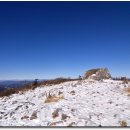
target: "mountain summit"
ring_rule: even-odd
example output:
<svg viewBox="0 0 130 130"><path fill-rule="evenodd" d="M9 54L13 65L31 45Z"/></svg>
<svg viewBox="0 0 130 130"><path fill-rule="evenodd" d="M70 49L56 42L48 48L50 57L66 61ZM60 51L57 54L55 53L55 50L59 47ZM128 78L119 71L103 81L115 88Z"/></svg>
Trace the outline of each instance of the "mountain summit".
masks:
<svg viewBox="0 0 130 130"><path fill-rule="evenodd" d="M129 86L129 84L125 84L121 81L116 81L109 79L104 79L99 81L91 79L86 79L84 80L70 81L62 83L55 85L46 85L37 87L33 90L29 90L24 92L20 92L17 94L13 94L7 97L0 97L0 126L125 126L130 126L130 100L129 96L126 92L122 91Z"/></svg>

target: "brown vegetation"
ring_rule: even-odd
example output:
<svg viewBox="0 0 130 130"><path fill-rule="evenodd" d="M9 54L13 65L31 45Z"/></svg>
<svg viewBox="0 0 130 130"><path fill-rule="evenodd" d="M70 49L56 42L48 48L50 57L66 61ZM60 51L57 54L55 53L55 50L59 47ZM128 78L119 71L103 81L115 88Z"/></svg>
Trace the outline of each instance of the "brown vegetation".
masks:
<svg viewBox="0 0 130 130"><path fill-rule="evenodd" d="M130 95L130 87L126 88L123 90Z"/></svg>
<svg viewBox="0 0 130 130"><path fill-rule="evenodd" d="M120 126L123 127L127 127L127 122L123 120L123 121L120 122Z"/></svg>
<svg viewBox="0 0 130 130"><path fill-rule="evenodd" d="M59 96L52 95L54 96L49 95L45 101L45 103L57 102L58 101L65 98L64 97L63 95Z"/></svg>
<svg viewBox="0 0 130 130"><path fill-rule="evenodd" d="M1 92L0 93L0 97L6 96L10 96L12 94L16 94L20 92L23 93L28 90L31 90L32 88L32 90L39 86L53 85L58 84L69 81L79 80L77 79L63 78L56 78L56 79L44 81L37 83L37 85L31 83L23 86L19 88L10 88L5 90Z"/></svg>
<svg viewBox="0 0 130 130"><path fill-rule="evenodd" d="M7 89L2 92L0 92L0 97L6 96L10 96L12 94L16 94L22 91L23 92L27 91L28 90L33 88L33 85L24 85L23 87L19 88L11 88Z"/></svg>
<svg viewBox="0 0 130 130"><path fill-rule="evenodd" d="M39 84L42 85L51 85L58 84L69 81L74 81L79 79L75 79L65 78L56 78L56 79L44 81Z"/></svg>

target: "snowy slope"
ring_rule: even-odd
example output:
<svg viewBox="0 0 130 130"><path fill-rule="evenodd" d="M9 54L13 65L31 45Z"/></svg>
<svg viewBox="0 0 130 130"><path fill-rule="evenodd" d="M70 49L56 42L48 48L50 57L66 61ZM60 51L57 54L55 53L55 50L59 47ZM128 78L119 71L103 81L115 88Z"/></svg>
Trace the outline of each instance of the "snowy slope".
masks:
<svg viewBox="0 0 130 130"><path fill-rule="evenodd" d="M128 87L128 85L122 84L122 81L105 80L101 82L102 81L85 80L80 81L72 81L63 83L58 85L48 86L43 86L39 87L34 90L30 90L24 93L14 94L9 97L4 97L0 98L0 126L100 126L98 125L105 126L120 126L122 122L126 122L129 127L130 125L130 96L123 91L124 87ZM53 98L59 99L52 102L46 102L50 94Z"/></svg>

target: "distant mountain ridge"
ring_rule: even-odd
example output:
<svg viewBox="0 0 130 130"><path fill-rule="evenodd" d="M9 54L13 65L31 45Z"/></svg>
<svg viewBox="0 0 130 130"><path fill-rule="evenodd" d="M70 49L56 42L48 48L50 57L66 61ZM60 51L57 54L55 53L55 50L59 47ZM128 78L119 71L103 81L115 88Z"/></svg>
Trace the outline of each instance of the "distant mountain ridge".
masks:
<svg viewBox="0 0 130 130"><path fill-rule="evenodd" d="M0 80L0 92L3 91L8 88L12 88L21 87L25 85L30 84L34 82L34 80ZM45 79L41 79L37 81L40 81L38 82L45 81Z"/></svg>

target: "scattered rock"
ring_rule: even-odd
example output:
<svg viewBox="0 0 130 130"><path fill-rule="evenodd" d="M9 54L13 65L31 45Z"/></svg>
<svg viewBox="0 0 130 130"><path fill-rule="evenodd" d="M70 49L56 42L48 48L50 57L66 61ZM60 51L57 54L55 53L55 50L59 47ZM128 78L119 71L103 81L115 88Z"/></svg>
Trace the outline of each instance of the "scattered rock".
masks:
<svg viewBox="0 0 130 130"><path fill-rule="evenodd" d="M76 122L73 122L69 124L68 127L72 127L75 123Z"/></svg>
<svg viewBox="0 0 130 130"><path fill-rule="evenodd" d="M62 114L62 119L60 120L65 120L66 118L70 118L70 116L65 115L67 114Z"/></svg>
<svg viewBox="0 0 130 130"><path fill-rule="evenodd" d="M4 114L6 112L0 112L0 114Z"/></svg>
<svg viewBox="0 0 130 130"><path fill-rule="evenodd" d="M58 95L64 94L63 93L63 92L59 91Z"/></svg>
<svg viewBox="0 0 130 130"><path fill-rule="evenodd" d="M53 122L48 125L49 126L55 126L56 124L63 123L63 121L56 121L58 122Z"/></svg>
<svg viewBox="0 0 130 130"><path fill-rule="evenodd" d="M74 90L70 92L70 94L75 95L75 91Z"/></svg>
<svg viewBox="0 0 130 130"><path fill-rule="evenodd" d="M52 117L55 118L59 116L59 112L58 114L59 110L60 109L57 109L52 113Z"/></svg>
<svg viewBox="0 0 130 130"><path fill-rule="evenodd" d="M72 112L76 111L74 110L76 109L71 109Z"/></svg>
<svg viewBox="0 0 130 130"><path fill-rule="evenodd" d="M10 117L14 114L16 113L12 111L10 114Z"/></svg>
<svg viewBox="0 0 130 130"><path fill-rule="evenodd" d="M28 116L24 115L26 116L21 117L22 121L24 119L28 119L30 117Z"/></svg>
<svg viewBox="0 0 130 130"><path fill-rule="evenodd" d="M15 110L17 110L21 107L23 106L21 105L18 106L18 108L17 106Z"/></svg>
<svg viewBox="0 0 130 130"><path fill-rule="evenodd" d="M37 112L35 110L30 118L30 120L36 119L37 117Z"/></svg>
<svg viewBox="0 0 130 130"><path fill-rule="evenodd" d="M112 101L107 102L110 104L112 104Z"/></svg>
<svg viewBox="0 0 130 130"><path fill-rule="evenodd" d="M30 107L26 106L26 110L27 109Z"/></svg>
<svg viewBox="0 0 130 130"><path fill-rule="evenodd" d="M12 104L16 104L17 102L18 101L13 101Z"/></svg>
<svg viewBox="0 0 130 130"><path fill-rule="evenodd" d="M117 115L117 114L115 114L114 116L116 119Z"/></svg>

